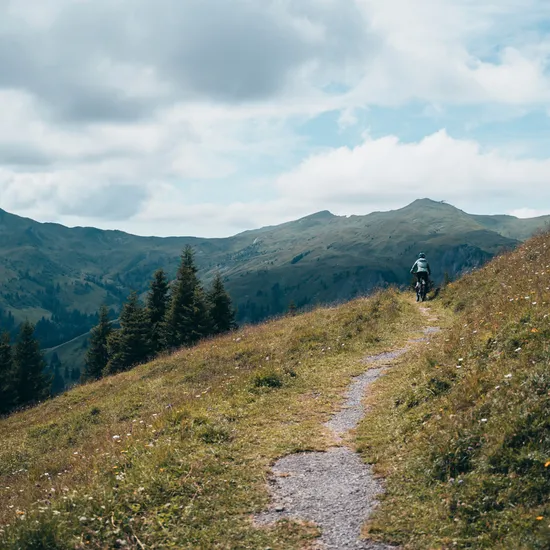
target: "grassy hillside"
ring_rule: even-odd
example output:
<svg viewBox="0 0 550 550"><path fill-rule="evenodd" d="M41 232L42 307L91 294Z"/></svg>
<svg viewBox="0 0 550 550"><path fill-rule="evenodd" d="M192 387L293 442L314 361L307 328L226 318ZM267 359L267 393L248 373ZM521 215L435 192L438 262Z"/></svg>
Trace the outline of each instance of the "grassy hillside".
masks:
<svg viewBox="0 0 550 550"><path fill-rule="evenodd" d="M364 370L361 357L400 346L427 321L409 296L387 290L372 297L294 317L287 317L204 343L113 378L76 388L52 401L0 421L0 548L19 548L300 548L317 533L311 526L285 522L269 528L256 528L250 518L268 504L266 479L273 460L299 450L325 450L329 444L322 424L339 403L351 376ZM446 288L429 307L443 329L423 350L406 355L376 383L369 397L370 413L357 432L357 448L386 478L387 495L366 529L373 537L400 544L404 549L547 549L550 538L550 235L541 235Z"/></svg>
<svg viewBox="0 0 550 550"><path fill-rule="evenodd" d="M300 450L327 448L326 433L321 423L328 419L352 376L365 369L360 360L364 355L401 344L410 329L414 307L390 291L337 308L321 309L301 316L285 318L204 343L121 375L75 389L45 404L0 421L0 548L171 548L299 548L316 533L308 526L284 523L270 529L253 527L250 514L261 511L268 502L266 478L273 459Z"/></svg>
<svg viewBox="0 0 550 550"><path fill-rule="evenodd" d="M405 356L401 364L380 381L372 398L373 412L360 428L359 443L365 458L376 463L378 471L387 476L388 493L369 528L370 534L402 544L405 548L548 549L550 544L550 238L548 234L530 240L515 252L499 257L483 269L465 277L445 290L442 300L446 309L442 314L450 323L443 335L421 354Z"/></svg>

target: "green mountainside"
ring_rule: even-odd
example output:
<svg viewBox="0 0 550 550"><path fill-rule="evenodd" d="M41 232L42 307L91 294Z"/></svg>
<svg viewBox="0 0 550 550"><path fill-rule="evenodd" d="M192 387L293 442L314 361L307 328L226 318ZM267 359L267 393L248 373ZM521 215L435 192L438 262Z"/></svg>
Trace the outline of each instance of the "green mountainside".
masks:
<svg viewBox="0 0 550 550"><path fill-rule="evenodd" d="M409 280L409 268L420 249L428 254L437 281L447 272L451 277L484 263L501 250L512 248L549 222L550 216L525 220L507 216L480 216L470 215L450 205L423 199L398 210L360 216L340 217L325 211L288 223L246 232L227 238L210 239L186 237L159 238L134 236L120 231L107 231L91 228L68 228L58 224L40 223L0 211L0 321L4 329L12 329L25 319L38 322L37 335L45 348L52 348L85 334L97 321L96 312L102 303L108 304L115 316L130 291L144 292L154 271L162 266L171 277L175 274L181 251L188 244L194 247L200 276L207 283L219 270L237 308L239 322L255 322L286 311L291 300L299 307L345 300L388 284L406 284ZM83 342L72 342L69 356L78 356Z"/></svg>

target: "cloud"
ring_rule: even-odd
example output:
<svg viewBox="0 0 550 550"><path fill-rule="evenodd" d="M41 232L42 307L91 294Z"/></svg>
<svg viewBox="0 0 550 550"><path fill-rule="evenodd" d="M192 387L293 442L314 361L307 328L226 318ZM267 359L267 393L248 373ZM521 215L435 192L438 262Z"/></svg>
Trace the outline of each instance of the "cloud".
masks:
<svg viewBox="0 0 550 550"><path fill-rule="evenodd" d="M510 215L520 218L532 218L542 216L550 215L550 209L546 209L526 208L519 208L509 212Z"/></svg>
<svg viewBox="0 0 550 550"><path fill-rule="evenodd" d="M423 196L428 196L473 205L478 201L498 200L504 197L518 201L550 200L548 181L550 177L550 159L541 160L509 157L496 150L486 150L475 141L454 139L442 130L417 142L409 143L402 142L395 136L388 136L378 139L368 139L355 148L343 147L312 156L305 160L294 170L278 178L276 184L281 194L289 201L334 205L339 210L360 210L375 205L399 205ZM532 197L525 197L526 187L532 192Z"/></svg>
<svg viewBox="0 0 550 550"><path fill-rule="evenodd" d="M550 102L548 66L550 44L543 25L550 20L550 6L541 0L417 0L265 0L187 0L116 0L77 1L73 0L0 0L0 188L2 207L41 219L133 229L143 233L199 233L220 235L255 226L282 221L323 208L346 212L398 206L412 199L430 194L476 208L481 200L501 205L504 212L534 205L517 193L518 185L549 200L543 184L547 161L530 159L531 146L516 142L493 149L476 136L485 123L484 112L531 112ZM420 110L444 127L446 114L454 106L476 106L479 117L467 127L471 140L452 139L444 130L411 143L403 141L392 127L384 138L361 141L358 145L318 151L318 143L334 143L365 132L375 106L393 106L420 105ZM303 129L305 122L328 113L334 127L321 136ZM513 118L507 124L509 134L513 135Z"/></svg>
<svg viewBox="0 0 550 550"><path fill-rule="evenodd" d="M160 0L154 4L146 0L134 0L54 3L50 12L42 5L39 15L33 12L37 4L30 0L17 0L4 9L4 22L0 27L0 87L25 90L47 106L60 118L77 122L108 120L126 121L151 116L157 108L170 103L197 99L232 103L266 99L281 93L289 86L298 86L302 71L317 76L316 66L322 66L322 73L340 71L349 61L360 59L368 30L358 22L360 12L354 3L324 2L318 3L268 0L260 4L251 0L238 0L230 3L220 0Z"/></svg>

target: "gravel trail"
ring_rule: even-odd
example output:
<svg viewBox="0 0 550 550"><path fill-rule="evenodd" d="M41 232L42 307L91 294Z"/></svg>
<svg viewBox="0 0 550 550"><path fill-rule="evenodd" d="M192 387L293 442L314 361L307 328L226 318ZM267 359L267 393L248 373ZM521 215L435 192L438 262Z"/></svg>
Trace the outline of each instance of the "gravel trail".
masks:
<svg viewBox="0 0 550 550"><path fill-rule="evenodd" d="M273 501L269 511L255 518L258 523L272 523L284 518L308 520L318 525L322 533L319 547L329 549L344 549L383 550L394 548L384 544L360 539L361 526L377 504L377 496L384 492L380 481L373 476L371 466L364 464L357 453L346 446L336 446L325 452L299 453L282 458L273 467L272 487ZM408 351L408 347L367 357L362 361L367 364L378 363L380 367L372 368L354 379L348 391L344 405L325 425L333 432L336 442L341 443L341 438L351 430L355 429L365 413L362 401L368 386L382 375L391 362Z"/></svg>
<svg viewBox="0 0 550 550"><path fill-rule="evenodd" d="M371 466L364 464L357 453L344 444L343 437L356 427L365 414L363 400L368 386L381 376L394 360L406 353L414 343L428 341L430 336L439 331L438 327L429 327L423 330L425 337L410 340L406 347L364 358L363 363L377 365L361 375L354 378L347 393L344 405L326 424L333 434L336 445L325 452L297 453L280 459L273 467L273 474L270 481L273 500L269 510L255 518L258 524L273 523L283 518L307 520L316 524L322 532L317 548L330 549L390 550L396 548L385 544L361 539L361 527L377 505L377 498L384 491L381 482L373 475Z"/></svg>
<svg viewBox="0 0 550 550"><path fill-rule="evenodd" d="M359 455L346 445L343 438L358 425L365 414L363 399L369 385L381 376L394 360L406 353L414 343L429 342L430 337L439 331L439 327L428 327L423 330L425 337L410 339L405 347L365 358L364 363L377 365L353 379L342 407L326 424L334 436L335 446L324 452L292 454L281 459L273 466L273 474L270 480L273 501L269 510L255 518L258 524L273 523L283 518L306 520L315 523L321 530L321 537L316 548L331 549L389 550L396 548L382 543L361 539L361 527L378 503L377 497L383 492L382 482L373 475L371 466L363 463ZM420 313L427 315L429 310L422 308Z"/></svg>

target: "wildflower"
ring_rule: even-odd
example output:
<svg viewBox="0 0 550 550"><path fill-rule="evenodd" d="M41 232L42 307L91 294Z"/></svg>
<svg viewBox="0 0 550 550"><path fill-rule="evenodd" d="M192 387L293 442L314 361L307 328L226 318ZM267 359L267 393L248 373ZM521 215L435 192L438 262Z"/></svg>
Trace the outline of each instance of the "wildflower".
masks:
<svg viewBox="0 0 550 550"><path fill-rule="evenodd" d="M540 331L536 328L534 328L530 331L533 333L537 333Z"/></svg>
<svg viewBox="0 0 550 550"><path fill-rule="evenodd" d="M541 521L545 518L542 516L537 516L536 519L537 521Z"/></svg>
<svg viewBox="0 0 550 550"><path fill-rule="evenodd" d="M550 467L550 460L546 462L544 466L546 467L544 468L546 468Z"/></svg>

